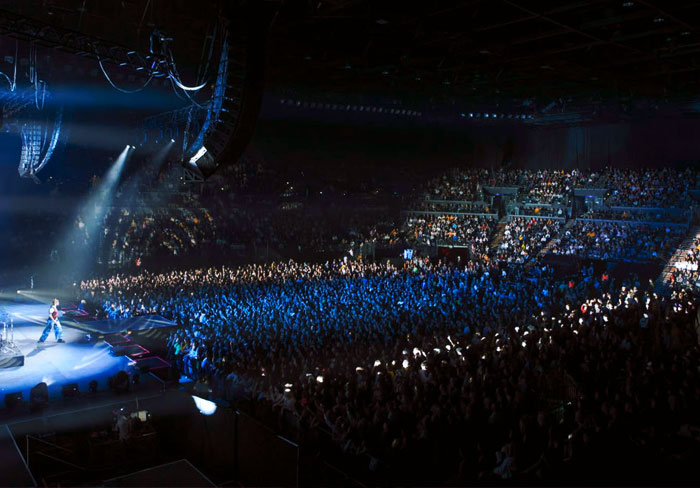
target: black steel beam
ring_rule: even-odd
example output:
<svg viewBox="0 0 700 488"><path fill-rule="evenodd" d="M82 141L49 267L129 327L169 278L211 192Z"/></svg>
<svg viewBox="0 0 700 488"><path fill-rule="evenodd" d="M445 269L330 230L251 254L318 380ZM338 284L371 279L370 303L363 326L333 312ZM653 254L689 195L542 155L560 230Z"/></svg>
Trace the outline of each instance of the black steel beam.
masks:
<svg viewBox="0 0 700 488"><path fill-rule="evenodd" d="M166 58L158 54L147 54L139 53L135 49L102 39L75 31L57 27L4 10L0 10L0 34L24 41L31 42L36 45L123 66L129 66L149 76L167 75L168 71Z"/></svg>

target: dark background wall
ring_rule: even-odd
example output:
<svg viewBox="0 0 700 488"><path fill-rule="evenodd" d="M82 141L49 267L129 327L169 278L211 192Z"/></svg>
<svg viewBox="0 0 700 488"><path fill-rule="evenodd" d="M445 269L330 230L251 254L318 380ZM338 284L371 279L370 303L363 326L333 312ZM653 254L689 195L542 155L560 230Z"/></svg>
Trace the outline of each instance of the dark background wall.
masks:
<svg viewBox="0 0 700 488"><path fill-rule="evenodd" d="M638 122L599 124L574 127L535 127L523 124L503 123L482 124L469 122L458 128L395 127L326 125L320 122L300 121L261 121L253 143L268 162L279 161L291 166L304 165L358 169L382 166L390 168L437 168L457 165L489 167L501 166L505 161L518 168L601 168L609 164L620 167L674 167L700 161L700 121L684 119L650 119Z"/></svg>

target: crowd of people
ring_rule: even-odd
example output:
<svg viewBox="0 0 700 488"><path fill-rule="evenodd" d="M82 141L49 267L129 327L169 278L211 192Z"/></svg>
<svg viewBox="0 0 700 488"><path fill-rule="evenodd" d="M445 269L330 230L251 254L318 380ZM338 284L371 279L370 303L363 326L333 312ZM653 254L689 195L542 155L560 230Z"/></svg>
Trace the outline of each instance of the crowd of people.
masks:
<svg viewBox="0 0 700 488"><path fill-rule="evenodd" d="M213 249L216 243L217 230L215 220L205 208L166 206L164 207L126 207L110 209L105 218L102 253L106 262L114 264L133 263L151 256L166 255L178 256L192 252L195 248L202 252Z"/></svg>
<svg viewBox="0 0 700 488"><path fill-rule="evenodd" d="M651 226L643 224L639 224L589 220L577 220L562 232L549 252L553 254L594 259L613 259L634 262L641 262L650 261L661 262L669 259L687 231L687 227L679 226Z"/></svg>
<svg viewBox="0 0 700 488"><path fill-rule="evenodd" d="M577 280L558 281L546 266L528 267L473 261L457 266L416 259L402 268L388 264L337 261L322 264L288 263L128 276L81 283L84 299L132 309L134 314L159 313L182 325L169 339L172 356L182 371L193 378L206 377L217 392L245 391L247 395L297 416L304 425L328 430L341 450L349 456L371 456L369 466L388 466L394 479L461 482L504 480L580 480L592 475L590 466L630 467L663 445L665 449L655 463L672 463L695 432L700 401L696 367L698 357L694 299L681 290L666 298L634 280L621 282L587 268Z"/></svg>
<svg viewBox="0 0 700 488"><path fill-rule="evenodd" d="M672 268L668 278L669 282L668 284L674 288L682 288L689 287L695 289L700 285L700 237L694 236L687 249L682 249L680 254L675 261L671 263Z"/></svg>
<svg viewBox="0 0 700 488"><path fill-rule="evenodd" d="M570 217L570 212L567 207L559 205L529 205L511 204L509 211L509 215L540 216L546 216L562 218Z"/></svg>
<svg viewBox="0 0 700 488"><path fill-rule="evenodd" d="M475 215L456 215L444 214L438 215L428 214L408 218L405 227L406 240L408 243L429 245L448 245L471 246L475 253L482 254L488 251L488 245L497 222L495 218Z"/></svg>
<svg viewBox="0 0 700 488"><path fill-rule="evenodd" d="M561 220L556 219L519 217L511 219L504 228L502 240L496 250L496 259L512 263L525 263L534 261L539 253L552 238L558 235L562 224Z"/></svg>
<svg viewBox="0 0 700 488"><path fill-rule="evenodd" d="M698 171L688 169L681 171L669 169L624 170L609 168L604 173L605 187L611 190L606 199L607 204L613 206L658 207L689 207L691 200L689 190L696 188L698 183Z"/></svg>
<svg viewBox="0 0 700 488"><path fill-rule="evenodd" d="M450 213L480 213L493 214L497 213L494 207L485 202L471 202L428 200L424 200L419 203L417 210Z"/></svg>
<svg viewBox="0 0 700 488"><path fill-rule="evenodd" d="M608 190L605 201L608 206L653 207L666 207L689 208L692 199L689 191L697 188L700 179L698 171L691 169L680 170L664 169L621 169L608 167L600 171L584 170L532 170L526 169L514 170L456 169L430 181L424 197L431 199L460 200L468 201L483 200L484 196L483 190L485 186L500 187L519 187L518 200L527 203L555 204L570 205L572 193L575 188L599 188Z"/></svg>
<svg viewBox="0 0 700 488"><path fill-rule="evenodd" d="M648 222L688 223L690 218L687 212L670 212L664 209L647 210L639 209L640 210L625 208L597 207L588 210L580 216L581 218L607 220L614 220Z"/></svg>
<svg viewBox="0 0 700 488"><path fill-rule="evenodd" d="M568 204L572 191L582 174L577 170L568 171L546 170L539 170L535 171L523 171L523 201L550 204Z"/></svg>
<svg viewBox="0 0 700 488"><path fill-rule="evenodd" d="M148 192L128 193L128 184L121 198L97 225L101 232L93 232L95 225L86 214L77 217L71 246L85 248L85 254L98 254L98 261L113 267L134 266L153 262L154 258L176 257L206 248L209 255L231 254L248 258L299 258L310 253L325 252L335 256L366 244L394 246L398 244L438 244L469 245L473 242L486 243L492 230L488 219L486 228L470 216L455 216L460 213L484 213L502 217L506 214L571 218L571 189L589 186L609 189L605 207L591 210L579 217L594 219L677 223L687 221L687 213L658 210L664 207L689 205L690 192L698 182L697 172L690 170L623 170L607 168L601 171L563 170L529 170L507 169L491 170L473 168L455 169L429 181L417 190L417 199L404 201L404 209L439 213L401 222L397 210L371 196L364 203L354 204L348 200L336 207L336 200L320 192L313 201L298 192L292 181L278 181L275 186L282 193L268 200L230 201L228 192L205 192L201 195L168 192L150 197ZM493 196L485 194L484 187L518 187L518 193L509 197L507 208L499 207ZM636 208L651 206L656 210L614 209L609 205L625 205Z"/></svg>
<svg viewBox="0 0 700 488"><path fill-rule="evenodd" d="M215 394L233 402L245 399L282 416L291 415L302 428L327 432L347 459L363 460L369 476L383 474L394 482L458 484L512 481L522 483L595 481L600 473L613 473L608 481L669 481L658 473L683 473L700 441L700 384L696 289L700 243L697 238L676 265L668 293L660 293L651 282L585 267L576 275L563 277L539 258L543 252L579 258L661 263L671 258L688 229L680 226L513 216L498 227L498 216L455 215L452 207L411 214L401 226L389 219L380 226L381 213L358 213L355 219L333 218L333 212L282 212L257 216L245 231L257 245L270 241L277 248L346 249L365 241L384 242L397 248L444 245L468 247L470 257L453 262L419 257L383 261L352 254L319 262L286 260L269 263L132 274L82 281L78 298L112 319L157 313L179 324L167 341L171 359L182 374L209 384ZM632 196L631 186L647 182L626 176L637 172L536 172L471 170L451 173L429 182L426 193L431 199L481 201L483 186L523 186L525 198L540 202L543 217L574 187L631 183L620 195L619 203ZM216 219L213 234L229 242L239 221ZM654 189L678 172L640 172ZM121 212L122 223L131 229L133 215ZM665 192L654 196L671 205ZM680 193L694 186L691 177Z"/></svg>

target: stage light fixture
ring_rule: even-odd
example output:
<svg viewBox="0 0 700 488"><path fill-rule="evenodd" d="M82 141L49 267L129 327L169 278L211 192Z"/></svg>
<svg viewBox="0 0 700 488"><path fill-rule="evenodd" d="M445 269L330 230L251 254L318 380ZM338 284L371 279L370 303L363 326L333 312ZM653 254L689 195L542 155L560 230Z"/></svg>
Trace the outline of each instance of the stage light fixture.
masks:
<svg viewBox="0 0 700 488"><path fill-rule="evenodd" d="M9 393L4 396L4 401L6 409L13 409L21 405L24 401L22 392L12 392L14 393Z"/></svg>
<svg viewBox="0 0 700 488"><path fill-rule="evenodd" d="M130 381L127 373L123 369L114 376L109 379L109 383L110 387L117 393L124 393L129 391Z"/></svg>
<svg viewBox="0 0 700 488"><path fill-rule="evenodd" d="M34 412L43 409L47 406L49 397L48 392L48 386L45 382L41 382L34 386L30 391L30 411Z"/></svg>
<svg viewBox="0 0 700 488"><path fill-rule="evenodd" d="M62 393L64 398L71 398L77 396L79 393L79 388L77 383L70 383L72 384L67 384L62 387Z"/></svg>
<svg viewBox="0 0 700 488"><path fill-rule="evenodd" d="M194 165L195 165L198 160L206 153L207 153L207 148L203 145L192 157L189 161L189 164Z"/></svg>

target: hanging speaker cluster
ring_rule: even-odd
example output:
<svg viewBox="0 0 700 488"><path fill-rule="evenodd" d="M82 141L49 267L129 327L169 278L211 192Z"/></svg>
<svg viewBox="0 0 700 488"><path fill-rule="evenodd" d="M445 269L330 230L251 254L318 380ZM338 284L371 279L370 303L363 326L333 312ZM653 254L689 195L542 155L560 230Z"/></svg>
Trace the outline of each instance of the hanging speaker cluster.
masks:
<svg viewBox="0 0 700 488"><path fill-rule="evenodd" d="M227 14L229 21L226 32L222 37L218 69L215 81L209 86L211 96L206 115L198 134L191 134L189 128L185 129L186 146L183 155L182 163L186 170L200 178L207 178L223 166L236 163L253 136L264 92L264 79L266 56L267 33L277 7L273 2L252 2L242 12L231 9ZM187 143L188 137L193 137L192 143Z"/></svg>

